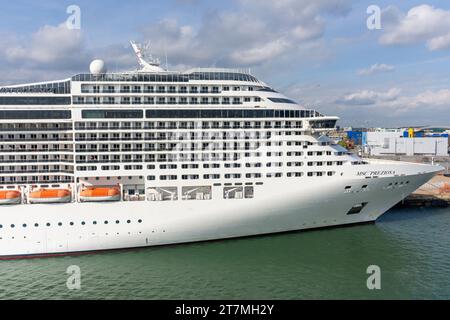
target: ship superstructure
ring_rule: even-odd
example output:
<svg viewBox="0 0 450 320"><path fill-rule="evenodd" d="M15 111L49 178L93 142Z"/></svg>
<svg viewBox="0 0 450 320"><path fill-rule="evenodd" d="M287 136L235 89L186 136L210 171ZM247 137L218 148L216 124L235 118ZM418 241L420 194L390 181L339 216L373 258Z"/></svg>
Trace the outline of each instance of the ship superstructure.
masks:
<svg viewBox="0 0 450 320"><path fill-rule="evenodd" d="M133 72L107 73L101 60L91 63L91 73L76 75L67 80L0 87L0 256L7 257L78 252L146 246L226 238L372 221L433 176L441 167L434 166L362 159L329 140L325 134L334 128L338 119L301 106L244 70L202 68L173 73L160 67L157 59L147 61L142 46L132 42L142 69Z"/></svg>

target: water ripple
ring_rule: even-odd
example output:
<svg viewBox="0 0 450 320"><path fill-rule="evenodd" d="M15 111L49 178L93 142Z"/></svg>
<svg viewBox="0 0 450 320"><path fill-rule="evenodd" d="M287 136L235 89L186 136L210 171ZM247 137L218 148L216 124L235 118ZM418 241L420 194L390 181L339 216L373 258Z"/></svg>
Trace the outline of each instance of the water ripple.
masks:
<svg viewBox="0 0 450 320"><path fill-rule="evenodd" d="M386 214L375 224L325 230L176 246L72 257L9 261L0 261L0 299L236 299L338 299L342 298L371 299L387 298L394 299L416 298L421 299L450 299L450 209L445 209L427 210L395 210ZM368 290L366 286L366 268L374 264L380 266L382 274L382 290ZM71 265L78 265L81 269L81 290L68 290L66 286L66 268Z"/></svg>

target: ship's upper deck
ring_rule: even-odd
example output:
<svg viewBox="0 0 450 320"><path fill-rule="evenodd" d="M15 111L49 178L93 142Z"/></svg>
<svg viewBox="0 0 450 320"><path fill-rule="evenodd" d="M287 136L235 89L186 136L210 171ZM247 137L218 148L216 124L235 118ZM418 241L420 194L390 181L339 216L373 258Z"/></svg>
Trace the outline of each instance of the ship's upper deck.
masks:
<svg viewBox="0 0 450 320"><path fill-rule="evenodd" d="M222 109L226 111L232 107L242 109L266 109L265 117L269 117L276 110L296 111L299 117L324 117L324 115L310 108L306 108L277 91L253 75L249 69L209 68L194 68L184 71L168 71L161 68L143 68L139 70L120 72L107 72L102 60L94 60L91 64L91 73L79 73L67 79L25 84L12 85L0 87L0 105L12 109L18 109L43 106L62 107L74 109L83 108L90 109L99 107L106 108L122 108L132 104L134 108L156 108L179 109L189 108Z"/></svg>
<svg viewBox="0 0 450 320"><path fill-rule="evenodd" d="M123 72L94 74L90 73L83 73L77 74L68 79L42 82L0 86L0 95L5 94L70 94L71 90L72 82L139 82L172 83L185 83L191 81L231 81L248 82L261 85L261 91L268 91L277 92L269 87L263 82L259 80L247 70L241 69L209 68L195 68L182 72L173 71L151 72L133 71Z"/></svg>
<svg viewBox="0 0 450 320"><path fill-rule="evenodd" d="M190 80L209 81L237 81L259 83L263 83L255 77L245 70L216 68L197 68L182 72L165 71L161 72L143 72L139 71L115 73L110 73L94 74L90 73L74 75L71 79L73 81L106 82L178 82L189 82Z"/></svg>
<svg viewBox="0 0 450 320"><path fill-rule="evenodd" d="M66 80L61 80L42 82L25 84L21 84L4 86L0 86L0 95L11 94L71 94L71 83L70 79L64 79Z"/></svg>

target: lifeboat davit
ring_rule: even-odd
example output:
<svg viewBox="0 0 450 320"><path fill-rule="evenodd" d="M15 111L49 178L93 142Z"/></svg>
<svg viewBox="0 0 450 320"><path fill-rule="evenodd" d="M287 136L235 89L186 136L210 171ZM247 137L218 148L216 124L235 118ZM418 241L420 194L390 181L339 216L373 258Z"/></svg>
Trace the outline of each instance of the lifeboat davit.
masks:
<svg viewBox="0 0 450 320"><path fill-rule="evenodd" d="M80 192L80 201L86 202L105 201L118 201L122 198L121 197L120 189L116 187L90 187Z"/></svg>
<svg viewBox="0 0 450 320"><path fill-rule="evenodd" d="M30 192L28 198L30 203L63 203L71 201L71 194L70 190L66 189L40 189Z"/></svg>
<svg viewBox="0 0 450 320"><path fill-rule="evenodd" d="M17 190L0 190L0 205L5 204L16 204L21 203L21 192Z"/></svg>

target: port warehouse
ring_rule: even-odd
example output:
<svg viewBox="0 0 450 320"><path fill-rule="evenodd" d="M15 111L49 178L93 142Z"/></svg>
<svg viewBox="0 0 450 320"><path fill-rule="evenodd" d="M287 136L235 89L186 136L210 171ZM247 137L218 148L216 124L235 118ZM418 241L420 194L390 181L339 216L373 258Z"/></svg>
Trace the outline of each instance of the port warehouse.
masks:
<svg viewBox="0 0 450 320"><path fill-rule="evenodd" d="M373 156L394 155L401 155L412 156L416 155L441 156L449 156L449 137L450 127L422 127L420 128L379 129L350 129L346 130L346 137L355 144L361 146L364 152Z"/></svg>

